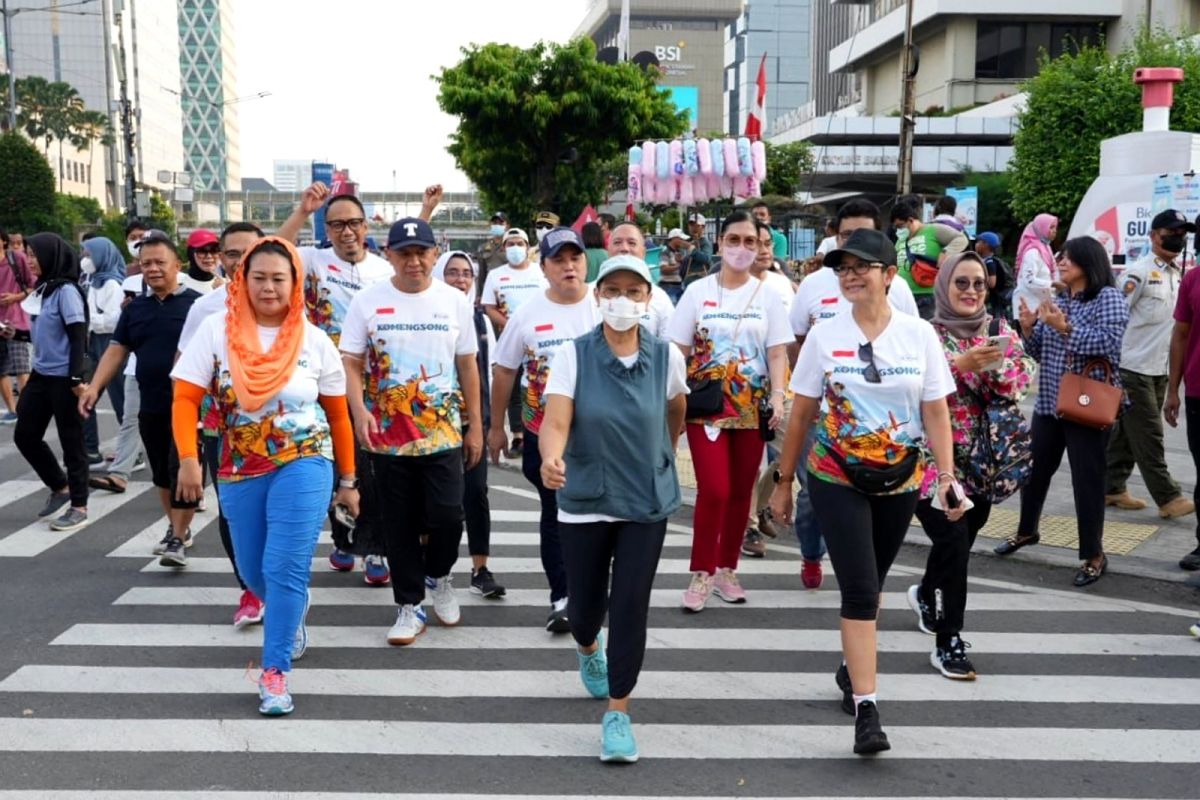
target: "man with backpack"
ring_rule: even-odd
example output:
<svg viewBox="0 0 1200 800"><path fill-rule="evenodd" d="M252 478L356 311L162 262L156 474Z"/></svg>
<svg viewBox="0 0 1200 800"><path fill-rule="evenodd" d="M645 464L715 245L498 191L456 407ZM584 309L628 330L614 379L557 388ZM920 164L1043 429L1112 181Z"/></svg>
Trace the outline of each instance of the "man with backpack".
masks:
<svg viewBox="0 0 1200 800"><path fill-rule="evenodd" d="M1011 267L997 255L1001 242L999 235L990 231L979 234L974 244L974 250L983 259L988 275L988 300L989 312L994 316L1002 316L1008 319L1010 315L1014 285L1014 278Z"/></svg>
<svg viewBox="0 0 1200 800"><path fill-rule="evenodd" d="M6 409L0 416L0 424L15 424L17 417L12 380L16 378L18 390L24 388L31 370L30 320L20 304L29 294L35 282L21 247L14 246L17 235L10 236L6 231L0 229L0 304L0 396Z"/></svg>

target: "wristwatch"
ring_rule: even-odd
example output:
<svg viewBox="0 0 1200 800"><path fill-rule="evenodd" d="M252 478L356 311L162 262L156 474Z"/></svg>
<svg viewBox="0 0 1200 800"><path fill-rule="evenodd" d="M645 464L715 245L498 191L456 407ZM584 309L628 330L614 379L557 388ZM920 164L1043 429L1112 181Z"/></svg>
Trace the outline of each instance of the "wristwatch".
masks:
<svg viewBox="0 0 1200 800"><path fill-rule="evenodd" d="M344 489L352 489L357 490L359 487L359 481L357 477L351 479L341 478L338 483L338 487Z"/></svg>
<svg viewBox="0 0 1200 800"><path fill-rule="evenodd" d="M793 475L784 476L779 469L774 469L772 475L772 479L775 484L785 483L789 483L793 481L794 477Z"/></svg>

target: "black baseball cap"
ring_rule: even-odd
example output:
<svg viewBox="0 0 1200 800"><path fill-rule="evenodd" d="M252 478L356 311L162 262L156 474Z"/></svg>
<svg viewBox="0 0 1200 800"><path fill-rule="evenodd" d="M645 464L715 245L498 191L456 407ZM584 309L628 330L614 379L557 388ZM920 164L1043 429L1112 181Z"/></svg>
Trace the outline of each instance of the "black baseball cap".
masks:
<svg viewBox="0 0 1200 800"><path fill-rule="evenodd" d="M826 254L823 261L825 266L830 267L838 265L846 253L871 263L881 263L888 267L896 264L896 252L895 247L885 234L877 230L866 228L859 228L852 232L843 247L831 251Z"/></svg>
<svg viewBox="0 0 1200 800"><path fill-rule="evenodd" d="M137 249L149 244L165 244L173 250L175 249L175 243L164 231L156 229L150 229L140 237L136 245Z"/></svg>
<svg viewBox="0 0 1200 800"><path fill-rule="evenodd" d="M490 221L495 221L499 220L507 225L508 221L508 218L505 212L501 211L496 211L490 216Z"/></svg>
<svg viewBox="0 0 1200 800"><path fill-rule="evenodd" d="M408 217L398 221L391 226L388 237L387 246L389 250L399 250L409 247L433 248L437 245L431 226L425 221L418 218Z"/></svg>
<svg viewBox="0 0 1200 800"><path fill-rule="evenodd" d="M1151 225L1151 229L1161 229L1180 230L1193 233L1196 229L1196 225L1188 221L1186 217L1180 211L1173 209L1166 209L1155 216L1152 221Z"/></svg>
<svg viewBox="0 0 1200 800"><path fill-rule="evenodd" d="M542 259L556 256L565 246L574 246L582 253L585 249L581 238L572 228L560 226L552 229L543 236L539 245L540 254Z"/></svg>

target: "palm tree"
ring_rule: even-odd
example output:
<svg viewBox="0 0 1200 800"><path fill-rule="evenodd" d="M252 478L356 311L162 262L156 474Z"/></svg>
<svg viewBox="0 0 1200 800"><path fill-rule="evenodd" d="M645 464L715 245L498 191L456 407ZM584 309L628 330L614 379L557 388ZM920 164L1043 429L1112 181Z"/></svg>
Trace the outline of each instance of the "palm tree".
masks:
<svg viewBox="0 0 1200 800"><path fill-rule="evenodd" d="M63 142L71 136L78 121L85 108L84 102L75 88L64 82L53 82L48 86L50 104L45 118L47 147L52 136L58 143L58 156L59 190L62 191L63 156L62 156Z"/></svg>
<svg viewBox="0 0 1200 800"><path fill-rule="evenodd" d="M115 138L108 115L100 111L84 110L77 118L71 138L72 145L79 149L87 147L89 153L88 176L88 195L92 190L92 167L94 163L94 145L98 143L106 147L112 147L115 143Z"/></svg>
<svg viewBox="0 0 1200 800"><path fill-rule="evenodd" d="M49 162L48 150L52 137L47 126L47 117L50 112L50 82L39 76L29 76L16 81L18 101L18 124L33 141L44 140L45 159Z"/></svg>

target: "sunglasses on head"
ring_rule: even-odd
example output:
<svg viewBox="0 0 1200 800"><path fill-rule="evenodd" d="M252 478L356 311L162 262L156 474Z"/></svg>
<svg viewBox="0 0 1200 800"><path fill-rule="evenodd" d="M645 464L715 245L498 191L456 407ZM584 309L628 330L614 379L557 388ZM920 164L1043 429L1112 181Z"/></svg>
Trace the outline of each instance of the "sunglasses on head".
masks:
<svg viewBox="0 0 1200 800"><path fill-rule="evenodd" d="M875 363L873 352L873 346L870 341L859 346L858 351L858 358L862 361L866 363L863 373L864 380L868 383L877 384L881 383L881 376Z"/></svg>
<svg viewBox="0 0 1200 800"><path fill-rule="evenodd" d="M981 292L986 290L987 284L985 280L980 278L972 279L965 277L956 277L953 282L956 289L960 291L966 291L971 288L976 292Z"/></svg>

